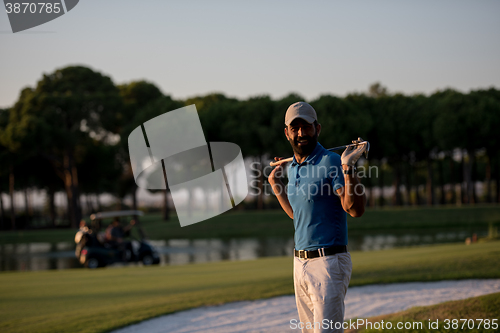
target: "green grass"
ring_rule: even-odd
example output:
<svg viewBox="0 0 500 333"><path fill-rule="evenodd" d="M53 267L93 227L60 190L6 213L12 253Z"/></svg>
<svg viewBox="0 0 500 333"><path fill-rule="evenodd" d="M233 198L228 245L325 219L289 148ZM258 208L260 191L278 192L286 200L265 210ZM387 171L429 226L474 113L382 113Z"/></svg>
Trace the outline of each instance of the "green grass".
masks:
<svg viewBox="0 0 500 333"><path fill-rule="evenodd" d="M436 245L429 246L366 252L352 252L353 272L350 286L380 283L388 283L418 281L429 281L476 278L495 278L500 277L500 242L492 242L490 243L477 243L469 246L460 244Z"/></svg>
<svg viewBox="0 0 500 333"><path fill-rule="evenodd" d="M179 266L110 268L94 270L72 269L59 271L5 272L0 274L0 332L102 332L161 315L204 305L211 305L234 301L258 299L293 293L292 257L276 257L249 261L224 262ZM442 245L368 252L353 252L353 273L350 286L378 283L474 278L500 278L500 242L489 242L467 246L462 244Z"/></svg>
<svg viewBox="0 0 500 333"><path fill-rule="evenodd" d="M160 267L131 267L93 271L87 270L73 270L18 273L0 273L0 332L101 332L142 320L164 314L200 306L249 299L254 299L292 293L292 281L291 258L272 258L257 261L239 262L223 262L212 264Z"/></svg>
<svg viewBox="0 0 500 333"><path fill-rule="evenodd" d="M181 228L175 215L170 221L163 221L159 214L149 214L141 218L141 223L147 235L152 239L180 239L219 238L223 239L247 237L261 238L266 237L278 237L289 238L293 236L293 223L282 210L268 211L242 211L234 210L203 222ZM482 206L460 207L401 208L373 209L368 209L363 217L358 219L349 218L349 229L351 233L388 230L393 231L402 231L436 229L448 230L454 228L487 229L489 224L500 225L500 205L482 205ZM76 231L68 229L64 230L51 230L11 231L0 232L0 244L35 242L48 242L52 243L72 240Z"/></svg>
<svg viewBox="0 0 500 333"><path fill-rule="evenodd" d="M383 319L385 327L383 331L388 333L393 332L418 333L427 332L431 333L440 332L469 332L473 333L492 332L498 332L498 329L492 329L492 319L497 319L496 323L500 328L500 293L495 293L487 295L463 300L446 302L431 306L419 307L415 307L408 310L393 314L375 317L367 319L372 323L371 328L355 330L349 330L345 333L364 332L364 333L381 331L374 328L373 323L377 322L381 325ZM407 323L410 328L410 322L412 328L396 330L397 323ZM489 329L485 328L484 322L476 319L489 319ZM390 322L393 329L387 329L387 322ZM453 319L456 319L456 329L453 329ZM473 320L465 323L459 319ZM437 322L438 330L433 324ZM433 323L432 327L429 322Z"/></svg>

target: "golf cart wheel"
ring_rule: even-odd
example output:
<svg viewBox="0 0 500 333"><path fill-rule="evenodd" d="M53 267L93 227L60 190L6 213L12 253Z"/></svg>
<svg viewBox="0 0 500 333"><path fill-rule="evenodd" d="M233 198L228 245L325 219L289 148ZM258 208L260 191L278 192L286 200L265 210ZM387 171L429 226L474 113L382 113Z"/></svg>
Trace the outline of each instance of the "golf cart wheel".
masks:
<svg viewBox="0 0 500 333"><path fill-rule="evenodd" d="M95 269L99 267L100 267L100 263L98 259L96 258L90 258L86 260L85 266L90 269Z"/></svg>
<svg viewBox="0 0 500 333"><path fill-rule="evenodd" d="M154 262L154 260L152 256L153 255L147 254L145 255L144 255L142 259L142 263L146 266L152 265Z"/></svg>

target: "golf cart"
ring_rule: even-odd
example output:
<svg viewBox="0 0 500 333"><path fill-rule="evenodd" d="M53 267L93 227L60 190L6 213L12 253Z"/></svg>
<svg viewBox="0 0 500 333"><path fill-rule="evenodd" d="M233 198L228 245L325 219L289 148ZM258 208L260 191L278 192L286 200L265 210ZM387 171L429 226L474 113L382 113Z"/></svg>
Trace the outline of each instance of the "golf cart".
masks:
<svg viewBox="0 0 500 333"><path fill-rule="evenodd" d="M102 219L117 219L128 216L142 216L144 212L138 211L130 210L128 211L115 211L95 213L90 216L91 222L91 227L89 228L85 225L81 225L80 229L75 236L76 249L75 254L80 263L87 267L92 269L105 266L114 263L141 262L145 265L159 264L160 260L157 252L144 238L144 233L141 228L137 225L137 231L140 237L132 237L130 230L125 231L123 236L129 236L130 240L120 239L120 242L114 242L109 240L110 230L113 229L112 222L106 225L108 233L108 237L106 237L106 231L102 231ZM127 227L122 229L132 228L133 222Z"/></svg>

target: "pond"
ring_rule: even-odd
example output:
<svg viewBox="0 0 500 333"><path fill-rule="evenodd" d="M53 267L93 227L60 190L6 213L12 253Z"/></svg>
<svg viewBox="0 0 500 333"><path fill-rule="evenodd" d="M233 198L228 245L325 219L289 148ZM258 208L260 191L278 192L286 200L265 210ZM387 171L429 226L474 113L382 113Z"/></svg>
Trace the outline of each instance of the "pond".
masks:
<svg viewBox="0 0 500 333"><path fill-rule="evenodd" d="M160 265L179 265L227 260L249 260L263 257L278 256L292 256L294 243L292 238L287 239L279 238L245 238L228 240L216 239L204 239L190 240L186 239L154 240L149 241L159 252L161 259ZM52 243L0 244L0 271L28 271L75 268L82 267L75 257L75 244L71 242ZM367 251L412 246L459 242L463 242L475 232L480 238L487 235L486 229L472 231L468 229L446 230L438 230L428 229L411 232L398 230L377 232L369 231L349 232L349 251Z"/></svg>

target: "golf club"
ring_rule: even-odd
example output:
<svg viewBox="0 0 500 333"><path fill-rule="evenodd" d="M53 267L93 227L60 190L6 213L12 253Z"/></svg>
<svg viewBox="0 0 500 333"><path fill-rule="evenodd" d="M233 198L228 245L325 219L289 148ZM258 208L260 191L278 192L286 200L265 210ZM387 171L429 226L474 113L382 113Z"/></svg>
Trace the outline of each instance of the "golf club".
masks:
<svg viewBox="0 0 500 333"><path fill-rule="evenodd" d="M366 158L368 158L369 148L370 150L370 145L368 141L363 141L358 143L345 145L327 149L327 150L332 151L334 151L344 149L348 147L355 147L359 145L366 144L367 146L367 148L365 152L364 151L365 157ZM291 158L282 159L284 160L270 162L270 166L275 166L285 162L291 162L293 159L293 157L289 157Z"/></svg>

